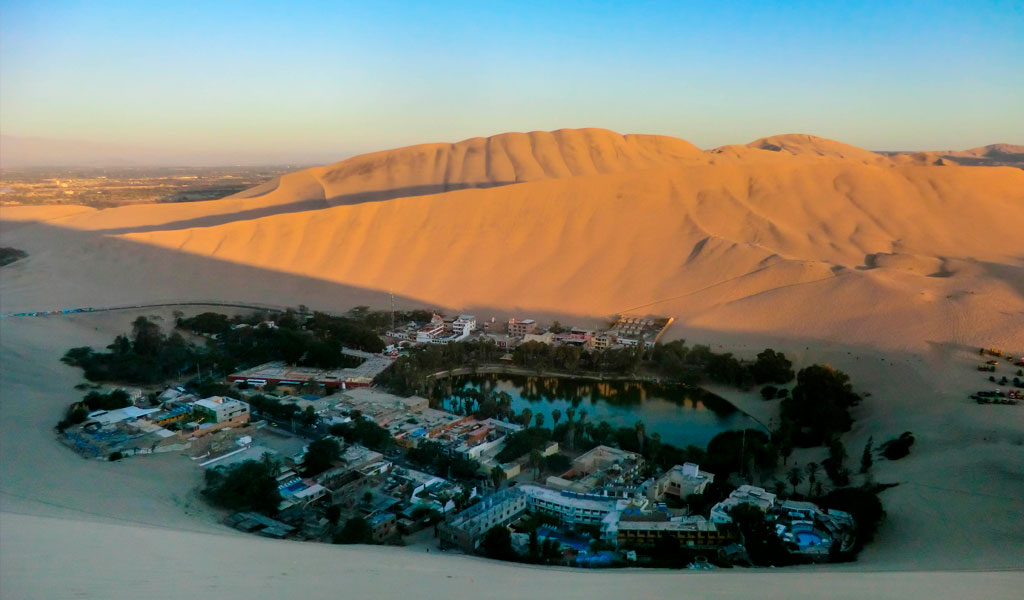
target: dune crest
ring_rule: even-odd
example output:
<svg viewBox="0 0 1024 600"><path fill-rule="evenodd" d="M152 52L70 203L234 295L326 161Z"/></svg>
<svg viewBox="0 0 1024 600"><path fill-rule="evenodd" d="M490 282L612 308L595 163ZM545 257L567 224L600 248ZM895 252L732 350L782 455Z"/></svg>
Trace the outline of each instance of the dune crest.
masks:
<svg viewBox="0 0 1024 600"><path fill-rule="evenodd" d="M1024 219L1024 170L970 167L906 158L895 160L834 141L803 135L773 136L749 144L702 151L682 140L588 129L506 134L448 144L429 144L370 154L283 176L280 180L218 202L126 207L64 216L58 226L97 233L97 249L113 240L371 291L390 291L428 305L596 316L636 309L675 315L682 326L836 339L879 346L924 344L925 339L975 344L977 340L1023 335L1024 241L1018 230ZM87 281L96 269L123 271L141 283L127 295L143 298L154 269L109 250L91 253L51 235L49 253L36 257L31 250L42 243L25 233L22 245L37 260L72 261L52 268ZM15 270L2 283L9 305L32 308L51 297L34 295ZM66 283L81 305L95 305L95 285ZM225 283L225 295L262 294L252 281ZM923 329L906 321L908 313L927 324ZM197 284L191 293L211 296ZM96 264L91 255L115 264ZM32 230L21 226L10 237Z"/></svg>

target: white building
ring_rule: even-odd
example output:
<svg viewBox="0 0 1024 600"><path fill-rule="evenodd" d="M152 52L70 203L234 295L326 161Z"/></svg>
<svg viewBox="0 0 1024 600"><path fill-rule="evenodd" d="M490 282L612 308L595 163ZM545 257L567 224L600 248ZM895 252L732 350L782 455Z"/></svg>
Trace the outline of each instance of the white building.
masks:
<svg viewBox="0 0 1024 600"><path fill-rule="evenodd" d="M776 501L776 495L767 491L762 488L748 485L742 485L731 493L727 498L713 506L710 512L710 520L715 523L731 523L732 519L729 513L735 506L742 504L750 504L765 512L773 508Z"/></svg>
<svg viewBox="0 0 1024 600"><path fill-rule="evenodd" d="M682 465L675 465L660 477L648 491L648 496L653 500L660 500L669 495L682 499L692 494L702 494L710 483L714 481L714 474L700 470L697 464L687 462Z"/></svg>
<svg viewBox="0 0 1024 600"><path fill-rule="evenodd" d="M452 322L452 330L455 335L461 339L467 336L476 329L477 323L475 316L471 315L461 315Z"/></svg>
<svg viewBox="0 0 1024 600"><path fill-rule="evenodd" d="M206 417L208 422L221 423L249 414L250 408L248 404L244 402L223 396L214 396L209 398L198 400L193 405L193 411Z"/></svg>
<svg viewBox="0 0 1024 600"><path fill-rule="evenodd" d="M469 507L439 529L443 541L456 545L469 552L474 551L489 529L496 526L506 526L519 518L527 510L527 501L525 495L517 488L507 488L483 499L478 503Z"/></svg>
<svg viewBox="0 0 1024 600"><path fill-rule="evenodd" d="M631 506L642 508L647 504L646 498L630 499L581 494L556 490L541 486L526 484L517 487L526 495L528 508L532 512L545 513L559 518L563 525L574 526L578 524L600 526L609 514L620 512Z"/></svg>

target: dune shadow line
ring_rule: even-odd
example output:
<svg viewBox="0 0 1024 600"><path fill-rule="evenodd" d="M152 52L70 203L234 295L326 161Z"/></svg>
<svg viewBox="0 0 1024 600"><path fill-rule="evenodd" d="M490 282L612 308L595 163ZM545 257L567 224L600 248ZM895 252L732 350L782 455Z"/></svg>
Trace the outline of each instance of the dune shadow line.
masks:
<svg viewBox="0 0 1024 600"><path fill-rule="evenodd" d="M322 198L305 199L294 202L243 210L236 212L180 220L164 224L104 229L96 232L107 235L115 235L161 231L168 231L217 226L233 222L251 220L282 214L313 211L339 206L351 206L366 203L387 201L398 198L438 194L467 189L483 189L515 184L520 182L509 181L507 182L489 182L478 184L444 184L412 186L334 196L326 199ZM259 200L259 195L248 200Z"/></svg>

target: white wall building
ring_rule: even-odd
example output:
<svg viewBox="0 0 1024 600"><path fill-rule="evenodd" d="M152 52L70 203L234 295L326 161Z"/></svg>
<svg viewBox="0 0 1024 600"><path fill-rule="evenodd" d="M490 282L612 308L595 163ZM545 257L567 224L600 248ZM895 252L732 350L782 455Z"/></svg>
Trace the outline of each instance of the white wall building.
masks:
<svg viewBox="0 0 1024 600"><path fill-rule="evenodd" d="M452 330L455 335L460 338L464 338L477 328L477 322L475 316L471 315L461 315L452 322Z"/></svg>
<svg viewBox="0 0 1024 600"><path fill-rule="evenodd" d="M600 526L608 515L615 512L620 512L630 506L641 508L647 505L646 498L628 499L582 494L556 490L542 486L526 484L517 487L526 495L530 512L539 512L558 517L562 524L573 526L579 524Z"/></svg>
<svg viewBox="0 0 1024 600"><path fill-rule="evenodd" d="M250 413L250 408L248 404L244 402L230 398L221 396L214 396L209 398L199 400L194 403L193 407L193 411L212 419L214 423L221 423L246 414Z"/></svg>
<svg viewBox="0 0 1024 600"><path fill-rule="evenodd" d="M732 519L729 513L735 506L742 504L750 504L765 512L774 507L776 499L776 495L767 491L762 488L749 485L742 485L731 493L727 498L713 506L710 512L710 520L714 523L731 523Z"/></svg>

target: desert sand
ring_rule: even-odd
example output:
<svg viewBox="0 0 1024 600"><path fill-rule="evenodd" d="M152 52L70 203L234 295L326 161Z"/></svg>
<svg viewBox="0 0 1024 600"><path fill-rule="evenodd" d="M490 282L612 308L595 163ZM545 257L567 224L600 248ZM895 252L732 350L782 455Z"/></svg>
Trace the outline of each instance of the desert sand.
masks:
<svg viewBox="0 0 1024 600"><path fill-rule="evenodd" d="M159 571L171 555L187 562L190 577L176 577L185 592L251 585L252 597L272 597L310 572L321 577L306 592L349 586L372 595L407 596L414 589L459 596L481 581L503 582L492 594L543 594L558 580L560 595L664 595L680 585L725 594L779 589L778 597L820 597L825 589L871 597L969 597L971 588L995 599L1022 585L1024 534L1024 413L1019 406L974 406L964 395L982 384L973 367L979 344L1024 351L1024 171L1007 167L969 167L884 156L809 135L777 136L703 152L679 139L582 130L506 135L371 154L293 174L223 201L105 209L5 207L0 211L1 242L31 254L0 272L0 312L189 301L239 301L342 310L361 304L386 307L392 290L399 305L472 311L480 317L530 316L592 325L618 311L653 312L677 317L668 336L715 345L748 357L770 344L805 364L825 361L851 373L858 390L869 392L846 443L853 461L869 435L878 443L909 429L918 439L910 458L876 464L875 480L901 484L883 494L889 516L877 539L854 564L773 573L753 571L703 575L636 572L608 574L528 569L457 556L413 555L406 551L345 549L254 540L227 532L193 494L200 474L185 458L164 456L113 464L82 460L59 445L49 431L65 405L77 397L80 373L58 359L69 346L106 344L138 314L170 315L170 309L0 320L0 497L4 596L60 597L76 590L40 587L39 554L57 547L85 596L129 594L111 583L113 565L79 558L96 539L149 571ZM760 420L770 421L776 409L751 395L716 389ZM260 566L265 578L244 583L214 567L243 562ZM128 551L132 540L156 549L144 559ZM800 452L790 461L821 460L823 450ZM922 570L971 570L979 573L919 574ZM147 580L132 576L127 591ZM370 588L386 578L394 588Z"/></svg>

